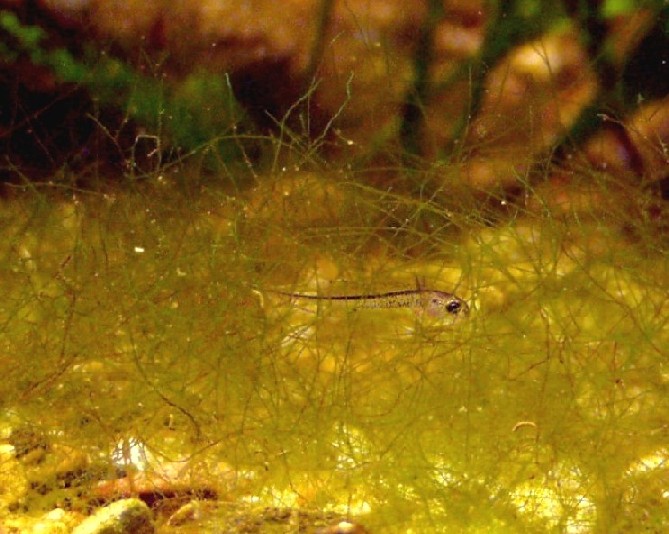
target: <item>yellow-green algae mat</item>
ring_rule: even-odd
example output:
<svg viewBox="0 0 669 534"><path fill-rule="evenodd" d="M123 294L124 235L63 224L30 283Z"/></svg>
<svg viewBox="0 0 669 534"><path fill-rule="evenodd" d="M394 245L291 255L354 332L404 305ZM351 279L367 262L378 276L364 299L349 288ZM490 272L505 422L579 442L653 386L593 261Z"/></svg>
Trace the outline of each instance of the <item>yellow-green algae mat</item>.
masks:
<svg viewBox="0 0 669 534"><path fill-rule="evenodd" d="M0 398L2 402L1 522L7 532L69 528L92 512L128 473L140 474L163 492L206 488L212 501L177 521L157 506L154 520L160 532L297 531L294 520L270 522L268 510L283 510L284 519L301 510L335 522L346 517L373 532L563 532L661 531L669 528L668 281L667 243L658 230L633 221L586 217L560 219L541 211L514 214L491 226L473 211L366 188L344 180L297 174L267 180L248 192L232 195L212 187L189 193L162 182L124 193L28 194L3 201L0 247ZM435 289L454 292L472 306L468 318L452 322L403 309L355 310L325 302L288 306L267 295L268 288L324 295L411 289L417 279Z"/></svg>

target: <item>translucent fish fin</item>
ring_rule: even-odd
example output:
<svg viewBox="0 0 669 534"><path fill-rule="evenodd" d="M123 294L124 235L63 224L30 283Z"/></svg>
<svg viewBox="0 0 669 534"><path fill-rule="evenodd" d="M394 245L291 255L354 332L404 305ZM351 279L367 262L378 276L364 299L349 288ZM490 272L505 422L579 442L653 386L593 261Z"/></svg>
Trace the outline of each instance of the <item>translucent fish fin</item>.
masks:
<svg viewBox="0 0 669 534"><path fill-rule="evenodd" d="M415 275L416 289L417 291L421 291L425 289L426 288L425 277L420 277L417 275Z"/></svg>

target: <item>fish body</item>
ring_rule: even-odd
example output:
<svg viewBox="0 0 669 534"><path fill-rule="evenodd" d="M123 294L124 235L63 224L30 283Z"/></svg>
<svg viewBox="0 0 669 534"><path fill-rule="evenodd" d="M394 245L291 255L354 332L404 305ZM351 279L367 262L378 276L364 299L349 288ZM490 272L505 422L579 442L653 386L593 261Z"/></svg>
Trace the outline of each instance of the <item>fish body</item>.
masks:
<svg viewBox="0 0 669 534"><path fill-rule="evenodd" d="M468 304L454 294L437 290L425 289L413 289L371 294L325 296L272 290L268 292L296 300L333 301L344 301L350 303L353 308L407 308L424 311L429 315L435 317L468 315L470 310Z"/></svg>

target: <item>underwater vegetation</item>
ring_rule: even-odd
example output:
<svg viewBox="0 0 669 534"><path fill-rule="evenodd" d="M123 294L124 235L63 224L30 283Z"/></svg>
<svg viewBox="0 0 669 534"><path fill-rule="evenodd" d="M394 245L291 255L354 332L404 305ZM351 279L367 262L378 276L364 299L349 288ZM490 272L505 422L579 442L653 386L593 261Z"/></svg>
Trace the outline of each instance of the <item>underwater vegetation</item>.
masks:
<svg viewBox="0 0 669 534"><path fill-rule="evenodd" d="M160 18L158 2L130 17L92 20L110 45L68 38L30 21L22 9L0 11L0 51L9 110L0 112L1 169L0 236L0 532L16 532L349 532L660 532L669 529L667 470L669 272L666 205L666 92L658 78L642 77L655 42L666 43L666 7L659 2L492 2L482 8L430 0L415 20L390 2L386 10L324 1L310 20L319 31L284 42L283 24L307 4L284 5L269 23L247 8L226 19L228 3L206 3L217 22L205 33L206 17L186 18L196 4L175 2L175 18ZM133 41L146 13L158 17L137 60ZM203 57L221 69L203 68ZM128 30L114 42L113 29ZM90 14L104 4L90 2Z"/></svg>
<svg viewBox="0 0 669 534"><path fill-rule="evenodd" d="M664 481L666 417L667 258L664 237L649 226L633 235L615 220L553 216L548 212L519 211L505 223L491 227L475 213L372 189L342 177L336 183L323 174L285 172L241 195L210 186L191 196L163 178L126 192L35 193L3 203L1 320L3 426L8 445L3 454L2 520L8 525L39 521L55 506L75 515L116 495L142 495L147 502L177 502L156 516L158 528L169 530L170 511L195 498L201 508L186 523L211 532L230 521L290 524L301 509L313 529L348 518L373 531L538 531L597 532L665 526ZM471 308L470 314L455 322L403 308L354 308L331 301L298 302L265 291L365 294L413 288L417 276L433 287L454 290ZM266 507L286 510L270 521ZM330 209L317 211L307 205L313 201Z"/></svg>

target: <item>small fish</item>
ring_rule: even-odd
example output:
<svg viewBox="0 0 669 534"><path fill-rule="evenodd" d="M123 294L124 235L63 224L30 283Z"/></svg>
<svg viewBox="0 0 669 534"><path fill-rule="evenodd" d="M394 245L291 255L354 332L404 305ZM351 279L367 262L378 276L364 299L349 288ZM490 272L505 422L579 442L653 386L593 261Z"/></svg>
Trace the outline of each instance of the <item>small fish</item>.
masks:
<svg viewBox="0 0 669 534"><path fill-rule="evenodd" d="M302 300L331 301L342 301L349 302L354 308L407 308L425 311L429 315L433 317L441 317L448 315L455 317L468 315L470 310L466 302L453 294L437 290L419 288L417 289L403 290L372 294L366 294L323 296L317 295L269 290L267 292L284 296L291 299Z"/></svg>

